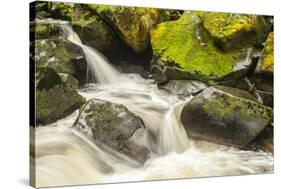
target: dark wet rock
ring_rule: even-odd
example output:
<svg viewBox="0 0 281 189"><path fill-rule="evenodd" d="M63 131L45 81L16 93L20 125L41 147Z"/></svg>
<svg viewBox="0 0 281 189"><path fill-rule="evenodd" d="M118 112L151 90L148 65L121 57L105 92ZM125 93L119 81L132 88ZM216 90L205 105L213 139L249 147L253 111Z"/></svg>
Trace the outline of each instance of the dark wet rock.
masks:
<svg viewBox="0 0 281 189"><path fill-rule="evenodd" d="M52 68L44 67L37 67L36 74L36 87L41 90L48 90L52 88L56 85L60 85L62 82L61 78Z"/></svg>
<svg viewBox="0 0 281 189"><path fill-rule="evenodd" d="M133 159L143 163L143 162L147 160L149 153L146 147L136 144L130 140L138 129L144 129L145 126L141 118L128 110L125 106L118 104L114 104L109 102L96 99L90 99L87 103L81 110L79 115L74 125L84 131L90 132L94 140L103 144L115 150L116 151L126 155Z"/></svg>
<svg viewBox="0 0 281 189"><path fill-rule="evenodd" d="M208 87L208 85L202 82L194 80L170 80L168 83L160 85L157 86L161 89L162 89L166 90L171 93L177 95L187 97L193 95L195 95L202 91L206 88Z"/></svg>
<svg viewBox="0 0 281 189"><path fill-rule="evenodd" d="M119 72L123 73L127 73L128 74L133 73L138 74L145 78L147 78L150 73L143 67L145 66L132 64L131 63L122 61L123 62L119 62L116 64L116 68L120 71Z"/></svg>
<svg viewBox="0 0 281 189"><path fill-rule="evenodd" d="M51 123L70 114L80 107L85 101L83 97L79 95L75 89L66 82L66 84L61 78L55 71L50 68L39 68L38 75L36 79L38 83L36 89L36 124L39 125L43 124L43 125Z"/></svg>
<svg viewBox="0 0 281 189"><path fill-rule="evenodd" d="M191 100L187 102L182 111L181 118L183 124L189 136L193 138L204 140L220 144L242 148L252 140L266 128L272 120L272 109L252 100L256 99L250 94L248 92L233 88L227 87L217 86L215 87L210 87L206 89Z"/></svg>
<svg viewBox="0 0 281 189"><path fill-rule="evenodd" d="M86 60L82 49L78 46L74 44L69 41L64 37L60 36L55 38L35 40L35 55L34 59L35 59L36 66L43 67L48 67L54 69L58 73L63 73L68 74L78 79L80 85L81 84L85 83L86 70L87 66Z"/></svg>
<svg viewBox="0 0 281 189"><path fill-rule="evenodd" d="M271 125L269 125L251 142L246 146L245 147L244 149L249 150L253 150L257 151L258 150L262 150L270 153L274 153L274 147L273 142L274 137L273 126Z"/></svg>
<svg viewBox="0 0 281 189"><path fill-rule="evenodd" d="M130 47L136 52L139 53L143 52L149 44L149 32L152 27L156 24L162 21L172 19L176 19L177 16L171 12L167 11L161 11L160 9L148 8L131 7L117 6L95 5L89 5L90 8L95 12L113 28L114 28L119 37Z"/></svg>
<svg viewBox="0 0 281 189"><path fill-rule="evenodd" d="M253 84L254 84L254 88L257 95L259 95L261 102L262 103L268 106L273 107L274 101L273 102L274 90L274 85L273 80L274 78L272 74L263 72L264 73L257 73L253 75L250 79Z"/></svg>
<svg viewBox="0 0 281 189"><path fill-rule="evenodd" d="M274 38L274 34L272 31L268 36L266 42L265 41L265 46L263 51L262 58L261 57L260 61L257 66L256 71L258 73L268 73L273 74L274 70Z"/></svg>
<svg viewBox="0 0 281 189"><path fill-rule="evenodd" d="M78 17L76 16L72 21L72 25L74 30L76 31L80 38L83 43L84 44L88 46L92 47L98 50L106 50L111 49L116 47L118 41L114 32L105 22L96 15L89 15L89 12L86 12L86 13Z"/></svg>

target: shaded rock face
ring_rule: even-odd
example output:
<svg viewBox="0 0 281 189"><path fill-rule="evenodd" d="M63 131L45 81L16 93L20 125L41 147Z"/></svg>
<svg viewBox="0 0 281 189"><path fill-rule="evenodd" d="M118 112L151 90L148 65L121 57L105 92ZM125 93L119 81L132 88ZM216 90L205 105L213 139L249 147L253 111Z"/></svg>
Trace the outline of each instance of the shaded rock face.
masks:
<svg viewBox="0 0 281 189"><path fill-rule="evenodd" d="M271 125L269 125L251 142L247 145L245 147L246 150L262 150L270 153L274 153L273 140L274 134L273 130L273 126Z"/></svg>
<svg viewBox="0 0 281 189"><path fill-rule="evenodd" d="M157 9L147 8L122 7L113 6L96 5L88 5L94 11L102 18L113 27L121 39L136 52L139 53L143 52L147 47L149 43L149 32L152 27L157 23L164 20L171 19L175 18L174 13L170 15L168 11L164 12Z"/></svg>
<svg viewBox="0 0 281 189"><path fill-rule="evenodd" d="M200 12L199 14L202 21L204 27L210 34L214 40L222 49L227 50L235 48L240 48L246 46L252 46L257 44L261 45L265 41L266 37L270 30L270 26L266 22L263 16L251 15L241 14L227 13L205 12Z"/></svg>
<svg viewBox="0 0 281 189"><path fill-rule="evenodd" d="M218 48L207 31L203 27L201 21L198 16L194 13L186 11L179 20L158 24L151 32L151 43L153 51L152 70L155 74L155 78L158 83L164 82L173 79L193 79L202 81L219 80L227 78L238 78L244 75L251 65L251 59L252 49L235 49L226 52Z"/></svg>
<svg viewBox="0 0 281 189"><path fill-rule="evenodd" d="M208 87L205 83L199 81L193 80L170 80L167 84L159 85L158 87L161 89L167 90L169 92L176 95L186 97L193 95L195 95L202 91Z"/></svg>
<svg viewBox="0 0 281 189"><path fill-rule="evenodd" d="M218 87L210 87L206 89L201 93L195 97L185 105L182 111L181 118L183 124L189 136L196 139L205 140L216 143L231 146L242 148L243 147L257 136L272 120L272 109L254 101L251 101L255 99L248 93L238 89L220 86Z"/></svg>
<svg viewBox="0 0 281 189"><path fill-rule="evenodd" d="M272 31L268 36L266 41L263 53L261 60L258 65L257 68L256 72L269 73L273 74L274 70L274 43L273 45L274 39L274 34Z"/></svg>
<svg viewBox="0 0 281 189"><path fill-rule="evenodd" d="M31 23L31 32L35 32L35 39L44 39L54 37L62 34L62 32L60 26L56 24L50 23L45 23L35 20L35 21Z"/></svg>
<svg viewBox="0 0 281 189"><path fill-rule="evenodd" d="M54 69L58 73L63 73L68 74L78 79L79 83L81 84L85 83L86 78L85 78L87 66L86 60L84 57L84 53L80 47L70 42L64 37L60 36L54 38L46 39L39 39L35 41L35 53L34 60L35 58L36 67L40 66L41 67L48 67Z"/></svg>
<svg viewBox="0 0 281 189"><path fill-rule="evenodd" d="M138 129L144 129L145 126L141 118L131 112L123 105L115 104L109 102L96 99L90 99L87 103L82 109L74 125L84 131L90 132L94 140L103 144L142 163L148 159L149 153L146 147L136 144L130 140Z"/></svg>
<svg viewBox="0 0 281 189"><path fill-rule="evenodd" d="M48 124L66 116L70 114L75 110L79 108L84 102L84 98L78 94L76 90L67 82L62 80L60 76L51 68L41 68L37 69L37 73L36 82L37 83L36 90L36 125L43 124Z"/></svg>
<svg viewBox="0 0 281 189"><path fill-rule="evenodd" d="M92 15L88 13L90 12L86 12L85 14L80 16L76 16L72 23L73 28L77 33L82 41L84 45L90 46L98 50L107 50L116 47L117 43L118 42L115 34L111 28L100 19L97 15Z"/></svg>

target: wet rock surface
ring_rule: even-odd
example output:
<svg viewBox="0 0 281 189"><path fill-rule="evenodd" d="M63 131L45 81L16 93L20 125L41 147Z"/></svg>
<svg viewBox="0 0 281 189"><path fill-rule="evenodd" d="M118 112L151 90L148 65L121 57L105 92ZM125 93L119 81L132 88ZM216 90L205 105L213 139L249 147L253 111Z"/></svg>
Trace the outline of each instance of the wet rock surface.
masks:
<svg viewBox="0 0 281 189"><path fill-rule="evenodd" d="M244 91L233 88L219 86L217 87L211 87L206 89L201 93L195 97L185 105L182 111L181 118L183 124L189 136L193 138L210 141L216 143L231 146L242 148L244 146L252 140L266 128L272 120L272 109L254 101L255 99L252 95Z"/></svg>
<svg viewBox="0 0 281 189"><path fill-rule="evenodd" d="M125 106L104 101L96 99L90 99L87 103L82 109L74 125L84 131L90 132L93 138L97 141L117 151L130 157L131 158L140 162L144 162L149 156L149 153L146 147L137 145L130 141L134 134L138 129L144 129L145 126L141 118L128 110Z"/></svg>

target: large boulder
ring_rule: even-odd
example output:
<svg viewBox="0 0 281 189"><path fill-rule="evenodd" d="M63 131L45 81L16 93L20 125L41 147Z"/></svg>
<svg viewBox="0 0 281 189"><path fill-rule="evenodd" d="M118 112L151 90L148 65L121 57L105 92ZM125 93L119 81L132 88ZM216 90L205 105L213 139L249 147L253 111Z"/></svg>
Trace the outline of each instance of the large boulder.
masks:
<svg viewBox="0 0 281 189"><path fill-rule="evenodd" d="M141 118L128 110L125 106L118 104L114 104L109 102L96 99L90 99L87 103L81 110L79 115L74 125L75 127L79 128L83 131L89 132L96 142L107 146L111 148L116 151L126 155L133 159L143 163L148 159L149 153L146 147L136 144L132 139L136 131L140 129L144 129L145 126Z"/></svg>
<svg viewBox="0 0 281 189"><path fill-rule="evenodd" d="M137 53L143 52L147 47L149 43L149 34L150 28L154 26L159 20L163 19L160 14L160 12L158 9L148 8L139 8L120 6L93 5L88 6L113 27L121 39Z"/></svg>
<svg viewBox="0 0 281 189"><path fill-rule="evenodd" d="M67 40L64 36L56 36L56 37L45 39L41 39L35 40L35 54L34 58L35 60L35 64L42 67L48 67L54 69L58 73L63 73L71 75L77 79L78 79L80 84L85 83L86 77L85 79L86 74L87 64L84 54L81 48Z"/></svg>
<svg viewBox="0 0 281 189"><path fill-rule="evenodd" d="M226 78L238 78L245 74L251 64L251 57L252 49L237 49L227 52L223 51L215 44L207 31L203 28L200 18L193 12L185 12L179 20L162 23L157 25L155 29L152 30L151 35L151 42L153 51L152 70L158 83L164 82L173 79L193 79L203 81L218 80Z"/></svg>
<svg viewBox="0 0 281 189"><path fill-rule="evenodd" d="M62 31L59 25L54 23L49 23L43 22L39 20L36 20L31 23L31 32L35 32L35 39L42 39L51 38L55 36L61 35L62 33Z"/></svg>
<svg viewBox="0 0 281 189"><path fill-rule="evenodd" d="M181 118L183 124L189 136L193 138L210 141L216 143L231 146L242 148L243 147L252 140L262 131L267 127L272 120L272 109L254 101L256 99L250 94L248 92L233 88L227 87L217 86L215 87L210 87L206 89L201 93L188 102L187 102L182 111Z"/></svg>
<svg viewBox="0 0 281 189"><path fill-rule="evenodd" d="M236 48L240 48L246 46L252 46L257 44L261 44L265 41L266 37L270 30L270 26L266 22L263 16L253 15L240 14L228 13L206 12L200 12L200 18L202 19L203 25L207 30L218 45L225 50Z"/></svg>
<svg viewBox="0 0 281 189"><path fill-rule="evenodd" d="M76 31L80 38L83 43L84 44L92 47L98 50L105 50L113 48L116 46L117 42L115 34L111 28L101 19L96 15L93 15L89 12L85 12L84 14L74 17L72 21L72 25L74 30Z"/></svg>
<svg viewBox="0 0 281 189"><path fill-rule="evenodd" d="M37 67L36 72L36 124L38 125L51 123L70 114L75 110L79 108L84 102L84 98L77 93L76 89L72 87L68 83L63 81L61 78L53 69L44 67L42 68Z"/></svg>

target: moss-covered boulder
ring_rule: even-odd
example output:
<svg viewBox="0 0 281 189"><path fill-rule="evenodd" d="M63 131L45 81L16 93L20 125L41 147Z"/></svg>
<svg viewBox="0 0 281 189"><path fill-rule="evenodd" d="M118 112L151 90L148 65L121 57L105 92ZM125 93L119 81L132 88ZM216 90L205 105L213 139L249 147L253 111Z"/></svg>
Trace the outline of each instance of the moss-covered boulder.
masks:
<svg viewBox="0 0 281 189"><path fill-rule="evenodd" d="M49 38L45 39L35 40L35 54L34 58L35 60L36 66L53 68L57 73L63 73L71 75L80 81L78 83L84 83L86 74L86 60L84 56L82 49L78 46L72 43L62 36L55 36L57 37Z"/></svg>
<svg viewBox="0 0 281 189"><path fill-rule="evenodd" d="M49 12L51 17L54 18L62 20L71 20L73 15L73 13L75 10L75 6L81 6L78 4L62 2L48 2L48 12Z"/></svg>
<svg viewBox="0 0 281 189"><path fill-rule="evenodd" d="M260 63L258 64L257 71L260 72L265 72L273 74L274 70L274 38L274 34L272 31L268 36L266 41L262 57Z"/></svg>
<svg viewBox="0 0 281 189"><path fill-rule="evenodd" d="M126 155L133 159L143 163L148 157L148 150L143 146L138 145L131 140L137 130L146 128L141 118L128 110L125 106L104 101L96 99L90 99L87 103L81 110L79 115L74 125L76 127L81 129L89 134L93 137L97 144L104 145L111 148L116 151Z"/></svg>
<svg viewBox="0 0 281 189"><path fill-rule="evenodd" d="M251 64L251 57L252 49L237 49L226 53L216 46L208 33L203 27L197 14L190 12L185 12L179 20L167 22L164 22L156 26L157 27L151 31L151 42L153 51L152 70L158 83L173 79L192 79L204 81L214 80L218 80L229 77L230 78L238 78L244 74L249 68Z"/></svg>
<svg viewBox="0 0 281 189"><path fill-rule="evenodd" d="M200 18L202 19L203 25L208 31L219 46L225 50L236 48L240 48L246 46L252 46L258 44L262 44L265 40L267 35L270 30L270 26L266 22L263 16L252 15L240 14L229 13L207 12L200 12Z"/></svg>
<svg viewBox="0 0 281 189"><path fill-rule="evenodd" d="M149 34L150 28L156 24L160 18L159 9L147 8L139 8L119 6L94 5L93 5L88 6L95 12L110 25L114 28L117 33L125 43L138 53L143 52L149 44Z"/></svg>
<svg viewBox="0 0 281 189"><path fill-rule="evenodd" d="M32 28L31 26L32 31L30 32L35 32L35 39L41 39L52 38L52 37L61 35L62 33L61 29L59 25L54 23L46 23L40 21L40 20L36 20L31 24Z"/></svg>
<svg viewBox="0 0 281 189"><path fill-rule="evenodd" d="M77 16L72 20L72 25L74 30L76 31L80 38L83 43L84 44L93 47L98 50L106 50L112 48L114 48L117 42L115 33L113 31L107 24L96 15L93 15L89 12L85 12L83 15Z"/></svg>
<svg viewBox="0 0 281 189"><path fill-rule="evenodd" d="M210 87L206 89L201 93L188 102L187 102L182 111L181 118L183 124L189 136L196 139L205 140L216 143L231 146L242 148L253 139L271 123L272 119L272 109L261 104L255 101L255 98L245 91L233 88L219 86L215 87Z"/></svg>
<svg viewBox="0 0 281 189"><path fill-rule="evenodd" d="M55 71L50 68L42 68L38 70L36 80L37 85L36 88L36 124L38 125L51 123L70 114L75 110L79 108L84 102L84 98L77 93L76 89L61 80L61 78Z"/></svg>

